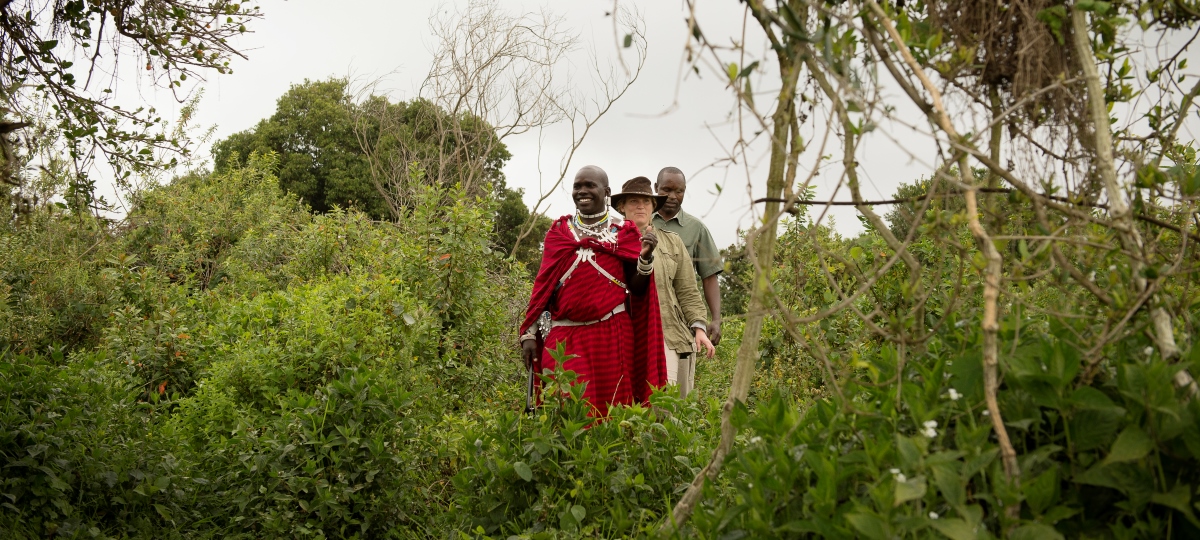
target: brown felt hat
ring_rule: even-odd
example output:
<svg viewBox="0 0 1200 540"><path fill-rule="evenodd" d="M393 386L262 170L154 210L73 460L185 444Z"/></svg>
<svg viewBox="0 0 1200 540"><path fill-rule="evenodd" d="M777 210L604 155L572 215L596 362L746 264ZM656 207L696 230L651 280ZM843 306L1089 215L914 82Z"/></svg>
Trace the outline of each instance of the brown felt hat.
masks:
<svg viewBox="0 0 1200 540"><path fill-rule="evenodd" d="M657 195L652 188L651 180L643 176L639 176L625 182L620 193L611 196L611 204L612 208L617 209L619 205L626 197L633 196L643 196L651 198L654 206L653 211L657 211L667 200L666 196Z"/></svg>

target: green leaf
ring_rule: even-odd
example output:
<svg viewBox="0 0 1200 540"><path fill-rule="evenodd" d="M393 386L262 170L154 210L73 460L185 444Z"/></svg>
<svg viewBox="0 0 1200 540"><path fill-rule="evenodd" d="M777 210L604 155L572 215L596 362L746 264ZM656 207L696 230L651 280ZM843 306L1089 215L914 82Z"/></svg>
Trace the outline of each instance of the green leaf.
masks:
<svg viewBox="0 0 1200 540"><path fill-rule="evenodd" d="M1105 394L1096 388L1087 386L1076 389L1071 395L1071 400L1072 404L1081 409L1112 410L1119 412L1123 415L1125 411L1119 407Z"/></svg>
<svg viewBox="0 0 1200 540"><path fill-rule="evenodd" d="M1075 483L1105 487L1119 490L1123 488L1110 472L1109 468L1101 464L1097 464L1090 469L1076 475L1073 479Z"/></svg>
<svg viewBox="0 0 1200 540"><path fill-rule="evenodd" d="M920 476L901 482L896 482L894 493L894 505L899 506L906 502L923 497L927 490L926 480L924 476Z"/></svg>
<svg viewBox="0 0 1200 540"><path fill-rule="evenodd" d="M933 467L933 472L934 480L939 490L944 498L953 505L958 506L965 504L965 490L961 477L956 469L948 464Z"/></svg>
<svg viewBox="0 0 1200 540"><path fill-rule="evenodd" d="M1051 468L1040 475L1031 482L1027 482L1022 485L1026 501L1035 515L1040 515L1055 502L1057 495L1057 489L1059 484L1057 468Z"/></svg>
<svg viewBox="0 0 1200 540"><path fill-rule="evenodd" d="M929 521L932 527L945 536L954 540L975 540L978 536L974 526L973 527L963 519L955 518L943 518Z"/></svg>
<svg viewBox="0 0 1200 540"><path fill-rule="evenodd" d="M571 515L574 517L577 522L582 523L585 518L587 514L586 510L583 506L579 505L573 505L570 510Z"/></svg>
<svg viewBox="0 0 1200 540"><path fill-rule="evenodd" d="M862 513L850 513L845 515L845 519L866 538L882 540L888 537L884 521L874 514Z"/></svg>
<svg viewBox="0 0 1200 540"><path fill-rule="evenodd" d="M731 62L727 68L727 73L730 80L732 81L736 79L738 75L739 71L737 64Z"/></svg>
<svg viewBox="0 0 1200 540"><path fill-rule="evenodd" d="M1065 537L1052 527L1039 523L1030 523L1017 528L1011 532L1008 538L1011 540L1061 540Z"/></svg>
<svg viewBox="0 0 1200 540"><path fill-rule="evenodd" d="M1177 484L1169 493L1156 493L1151 496L1151 502L1177 510L1185 516L1194 524L1200 525L1192 511L1190 503L1191 495L1191 489L1189 485L1185 484Z"/></svg>
<svg viewBox="0 0 1200 540"><path fill-rule="evenodd" d="M921 458L921 453L920 448L911 438L900 435L896 435L897 449L900 455L902 463L906 469L914 469L920 464Z"/></svg>
<svg viewBox="0 0 1200 540"><path fill-rule="evenodd" d="M1120 434L1103 462L1109 464L1121 462L1136 461L1146 456L1154 448L1154 443L1141 428L1135 425L1130 425Z"/></svg>
<svg viewBox="0 0 1200 540"><path fill-rule="evenodd" d="M1076 452L1082 452L1108 446L1115 436L1125 411L1117 408L1120 412L1109 410L1086 409L1080 411L1074 415L1069 424L1072 443Z"/></svg>
<svg viewBox="0 0 1200 540"><path fill-rule="evenodd" d="M1060 505L1051 509L1040 517L1041 522L1052 525L1060 521L1076 515L1081 511L1077 508L1073 508L1065 505Z"/></svg>
<svg viewBox="0 0 1200 540"><path fill-rule="evenodd" d="M633 38L632 34L627 34L624 36L623 47L625 48L629 48L632 44Z"/></svg>
<svg viewBox="0 0 1200 540"><path fill-rule="evenodd" d="M753 71L759 65L759 61L755 61L743 68L738 75L738 78L744 78L750 75Z"/></svg>
<svg viewBox="0 0 1200 540"><path fill-rule="evenodd" d="M513 464L513 468L520 478L526 481L531 481L533 476L532 472L529 466L523 462L519 461Z"/></svg>

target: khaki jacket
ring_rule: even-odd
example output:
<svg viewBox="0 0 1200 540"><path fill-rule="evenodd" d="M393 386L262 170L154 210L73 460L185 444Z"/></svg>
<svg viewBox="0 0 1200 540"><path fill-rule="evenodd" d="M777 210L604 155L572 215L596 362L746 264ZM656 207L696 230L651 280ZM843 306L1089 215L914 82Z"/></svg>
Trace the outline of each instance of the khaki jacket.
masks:
<svg viewBox="0 0 1200 540"><path fill-rule="evenodd" d="M654 227L659 240L654 253L654 273L659 302L665 342L669 348L681 353L694 352L694 337L691 328L694 323L707 324L706 306L699 291L691 256L681 237L676 233Z"/></svg>

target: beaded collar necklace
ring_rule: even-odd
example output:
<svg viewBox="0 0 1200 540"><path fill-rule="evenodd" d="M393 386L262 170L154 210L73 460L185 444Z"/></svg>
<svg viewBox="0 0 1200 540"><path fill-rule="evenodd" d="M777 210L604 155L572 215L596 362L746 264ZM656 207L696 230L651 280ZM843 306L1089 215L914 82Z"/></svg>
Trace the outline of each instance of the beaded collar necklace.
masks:
<svg viewBox="0 0 1200 540"><path fill-rule="evenodd" d="M594 214L585 214L581 212L577 212L577 216L586 219L592 219L604 217L608 214L607 208L602 211Z"/></svg>
<svg viewBox="0 0 1200 540"><path fill-rule="evenodd" d="M594 237L599 237L608 227L611 217L607 211L596 215L576 214L572 219L572 226L578 231L586 235ZM591 224L587 224L583 223L581 218L592 218L604 216L601 220Z"/></svg>

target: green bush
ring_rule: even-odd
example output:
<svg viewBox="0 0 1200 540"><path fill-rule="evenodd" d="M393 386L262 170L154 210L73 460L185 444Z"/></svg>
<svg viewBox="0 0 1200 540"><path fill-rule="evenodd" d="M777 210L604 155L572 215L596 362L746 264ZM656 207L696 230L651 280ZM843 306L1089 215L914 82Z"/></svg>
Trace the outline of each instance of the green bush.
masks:
<svg viewBox="0 0 1200 540"><path fill-rule="evenodd" d="M896 373L898 357L892 348L862 357L865 383L843 385L844 401L828 398L802 410L784 392L760 403L754 412L739 407L735 418L747 437L728 462L733 493L712 495L720 503L703 507L694 518L692 529L703 537L768 537L812 535L830 538L888 538L912 536L1046 538L1079 537L1160 538L1186 531L1185 538L1198 532L1195 515L1196 487L1200 485L1200 428L1195 421L1200 405L1183 400L1171 381L1181 366L1143 362L1131 354L1147 344L1133 338L1112 377L1087 386L1073 382L1081 367L1081 356L1070 344L1053 333L1026 337L1014 355L1006 356L1006 384L999 394L1000 408L1019 457L1020 481L1011 483L1004 473L983 399L982 370L976 339L952 334L905 364L900 388L879 384ZM1006 518L1005 508L1022 504L1019 517Z"/></svg>
<svg viewBox="0 0 1200 540"><path fill-rule="evenodd" d="M415 522L412 513L427 501L415 500L425 461L408 446L422 424L435 420L436 415L422 409L415 393L404 389L387 373L348 368L316 392L289 391L270 414L243 414L229 436L210 441L199 449L214 483L213 511L222 534L260 538L302 538L306 537L381 538L396 536Z"/></svg>
<svg viewBox="0 0 1200 540"><path fill-rule="evenodd" d="M23 223L0 223L0 348L25 353L45 354L50 347L64 347L66 351L93 346L98 342L110 309L124 301L119 287L114 287L101 273L116 242L105 222L86 216L69 216L55 210L44 209L28 215Z"/></svg>
<svg viewBox="0 0 1200 540"><path fill-rule="evenodd" d="M465 528L477 534L538 538L573 537L626 537L647 535L669 511L672 498L685 489L710 455L713 442L711 438L717 419L695 403L657 391L651 398L653 407L612 407L608 420L597 422L588 416L591 406L581 398L584 385L571 385L576 375L560 369L547 377L544 403L530 416L513 410L501 412L480 427L466 431L462 438L465 463L454 479L461 519L471 519Z"/></svg>
<svg viewBox="0 0 1200 540"><path fill-rule="evenodd" d="M84 354L66 361L60 357L5 355L0 360L0 457L5 465L0 470L0 528L7 538L84 537L99 536L157 538L180 536L181 525L200 522L204 518L192 504L206 481L192 476L187 463L178 459L176 441L156 434L152 421L159 408L150 403L137 401L128 380L110 370L102 357Z"/></svg>

